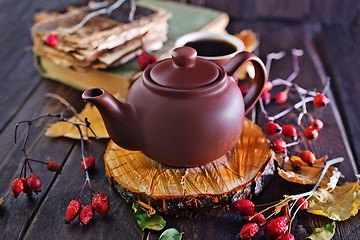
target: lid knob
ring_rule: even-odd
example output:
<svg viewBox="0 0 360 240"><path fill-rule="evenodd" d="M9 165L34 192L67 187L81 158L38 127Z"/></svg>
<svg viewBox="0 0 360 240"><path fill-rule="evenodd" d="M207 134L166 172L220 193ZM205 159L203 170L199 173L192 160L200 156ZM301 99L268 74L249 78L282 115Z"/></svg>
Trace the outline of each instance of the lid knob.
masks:
<svg viewBox="0 0 360 240"><path fill-rule="evenodd" d="M174 49L172 52L172 58L175 64L179 67L192 67L195 63L197 57L197 53L196 50L190 47L181 47Z"/></svg>

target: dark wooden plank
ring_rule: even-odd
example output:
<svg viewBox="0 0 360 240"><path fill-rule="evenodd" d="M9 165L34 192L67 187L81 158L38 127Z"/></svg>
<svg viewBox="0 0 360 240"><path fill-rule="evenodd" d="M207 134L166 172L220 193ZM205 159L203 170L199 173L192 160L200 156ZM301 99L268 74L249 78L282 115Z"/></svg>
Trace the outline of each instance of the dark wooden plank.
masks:
<svg viewBox="0 0 360 240"><path fill-rule="evenodd" d="M45 92L54 92L73 102L77 99L80 104L84 104L80 100L80 94L74 90L51 81L44 81L37 89L27 101L19 112L3 131L0 138L0 151L3 155L0 165L0 174L1 178L0 185L0 195L4 196L9 189L11 183L15 178L19 177L23 155L20 151L25 132L26 126L20 126L18 134L18 142L14 145L14 132L15 122L36 117L43 114L51 113L60 111L64 109L62 105L56 101L47 99L43 96ZM44 165L38 164L32 164L33 169L43 181L43 192L30 198L27 197L23 194L16 199L10 193L4 206L2 206L0 213L2 221L0 221L1 235L3 239L17 239L26 231L27 225L33 216L45 196L47 188L51 187L51 182L56 176L54 173L47 171ZM44 132L47 127L47 123L52 120L44 119L32 124L31 133L27 147L29 157L45 161L55 161L60 164L64 163L69 152L73 146L73 141L68 139L55 139L44 136Z"/></svg>
<svg viewBox="0 0 360 240"><path fill-rule="evenodd" d="M311 13L309 17L312 22L317 22L324 23L328 25L335 24L339 24L350 25L355 24L358 18L360 10L359 7L359 1L355 0L312 0L311 9Z"/></svg>
<svg viewBox="0 0 360 240"><path fill-rule="evenodd" d="M33 54L27 50L32 44L30 29L33 22L32 19L34 12L40 10L63 10L69 5L79 5L80 0L66 1L26 1L21 4L8 0L1 3L0 18L1 20L0 33L6 33L6 37L0 37L0 82L2 87L0 89L1 102L0 109L2 116L0 119L0 133L14 115L18 109L37 85L40 79L40 75L33 66Z"/></svg>
<svg viewBox="0 0 360 240"><path fill-rule="evenodd" d="M103 156L107 141L92 141L93 153L96 160L96 169L90 172L91 182L95 191L99 191L108 196L110 203L110 210L108 216L103 217L99 214L95 214L94 219L86 226L79 226L79 220L75 219L70 225L66 225L64 221L66 209L69 202L77 197L83 184L85 179L83 170L81 167L81 150L78 141L74 150L69 157L63 169L62 173L56 180L53 186L49 192L30 226L29 230L24 237L24 239L37 239L40 233L48 239L142 239L143 233L136 222L133 213L131 205L124 200L109 183L107 178L104 173L104 165ZM82 204L86 205L90 203L90 198L88 188L86 188L81 199Z"/></svg>
<svg viewBox="0 0 360 240"><path fill-rule="evenodd" d="M360 120L360 105L355 103L359 100L360 83L358 77L360 65L360 49L356 35L351 35L348 29L346 29L340 26L333 26L331 27L324 27L322 35L319 35L317 45L320 51L327 70L333 79L333 91L337 101L342 121L344 122L346 129L346 133L350 141L350 145L354 152L358 168L360 165L360 141L359 137L360 131L360 126L357 124Z"/></svg>
<svg viewBox="0 0 360 240"><path fill-rule="evenodd" d="M280 1L276 0L256 0L256 14L258 18L266 18L296 20L303 20L307 17L310 12L310 4L311 4L310 0L295 1L287 0Z"/></svg>

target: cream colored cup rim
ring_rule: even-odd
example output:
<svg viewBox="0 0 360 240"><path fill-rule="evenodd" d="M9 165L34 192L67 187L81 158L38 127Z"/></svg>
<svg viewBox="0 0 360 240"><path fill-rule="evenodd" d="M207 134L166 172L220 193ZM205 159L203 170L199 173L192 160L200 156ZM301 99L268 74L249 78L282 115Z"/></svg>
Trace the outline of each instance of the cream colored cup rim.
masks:
<svg viewBox="0 0 360 240"><path fill-rule="evenodd" d="M216 56L202 56L198 55L198 57L209 60L216 60L224 58L230 58L236 55L237 53L245 50L245 46L242 40L230 34L211 33L203 32L193 32L184 35L178 38L175 42L175 47L180 47L184 46L187 42L201 40L205 39L222 40L227 41L235 46L237 50L232 53L226 55Z"/></svg>

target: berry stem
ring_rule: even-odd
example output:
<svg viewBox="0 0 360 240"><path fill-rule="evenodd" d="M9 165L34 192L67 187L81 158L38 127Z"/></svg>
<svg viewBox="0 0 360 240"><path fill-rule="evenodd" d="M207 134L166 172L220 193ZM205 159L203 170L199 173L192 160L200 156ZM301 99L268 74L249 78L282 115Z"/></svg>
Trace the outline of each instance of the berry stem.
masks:
<svg viewBox="0 0 360 240"><path fill-rule="evenodd" d="M91 191L91 196L92 198L92 194L94 191L91 185L90 180L90 179L87 166L84 152L84 144L83 135L79 125L75 125L77 128L79 132L80 136L81 148L82 160L84 164L84 169L85 173L86 181L88 184Z"/></svg>
<svg viewBox="0 0 360 240"><path fill-rule="evenodd" d="M23 172L25 167L25 165L23 162L22 167L20 173L19 179L20 178L21 180Z"/></svg>
<svg viewBox="0 0 360 240"><path fill-rule="evenodd" d="M268 113L265 109L262 98L259 98L259 102L260 108L262 112L265 116L266 118L270 118L268 116Z"/></svg>
<svg viewBox="0 0 360 240"><path fill-rule="evenodd" d="M291 50L292 56L293 66L294 70L292 74L286 79L286 81L291 82L297 77L300 71L298 57L303 55L303 51L299 49L293 49Z"/></svg>
<svg viewBox="0 0 360 240"><path fill-rule="evenodd" d="M284 116L288 113L292 111L292 109L296 109L302 106L303 102L301 101L297 103L294 106L290 107L279 113L273 116L269 116L268 119L269 121L273 121L280 118ZM305 103L313 101L313 97L306 97L303 101L307 102Z"/></svg>
<svg viewBox="0 0 360 240"><path fill-rule="evenodd" d="M299 139L298 141L292 142L285 145L288 147L290 147L296 145L300 143Z"/></svg>
<svg viewBox="0 0 360 240"><path fill-rule="evenodd" d="M79 200L86 185L87 184L87 180L85 180L80 192L76 200Z"/></svg>
<svg viewBox="0 0 360 240"><path fill-rule="evenodd" d="M38 160L27 158L28 161L31 161L43 164L48 165L48 163Z"/></svg>
<svg viewBox="0 0 360 240"><path fill-rule="evenodd" d="M30 163L26 157L25 161L28 165L31 173L33 173L33 171L31 167Z"/></svg>
<svg viewBox="0 0 360 240"><path fill-rule="evenodd" d="M282 58L286 55L284 50L280 52L276 53L269 53L267 56L266 64L265 64L267 72L268 73L270 72L271 64L273 59L278 60Z"/></svg>
<svg viewBox="0 0 360 240"><path fill-rule="evenodd" d="M325 85L322 92L320 92L324 95L326 95L330 88L329 89L330 85L330 78L328 75L326 79Z"/></svg>

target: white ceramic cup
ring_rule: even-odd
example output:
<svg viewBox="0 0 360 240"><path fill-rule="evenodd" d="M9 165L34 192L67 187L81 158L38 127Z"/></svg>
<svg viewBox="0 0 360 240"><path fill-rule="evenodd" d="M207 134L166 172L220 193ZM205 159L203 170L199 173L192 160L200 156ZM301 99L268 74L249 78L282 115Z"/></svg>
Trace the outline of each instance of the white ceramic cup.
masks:
<svg viewBox="0 0 360 240"><path fill-rule="evenodd" d="M182 36L176 40L175 45L175 47L178 47L185 46L187 43L192 42L210 40L221 41L225 42L233 46L235 50L229 54L217 56L202 56L198 54L198 57L201 58L214 62L222 66L224 66L230 59L234 57L237 53L245 50L245 46L243 42L238 38L232 35L228 34L221 34L202 32L194 32Z"/></svg>

